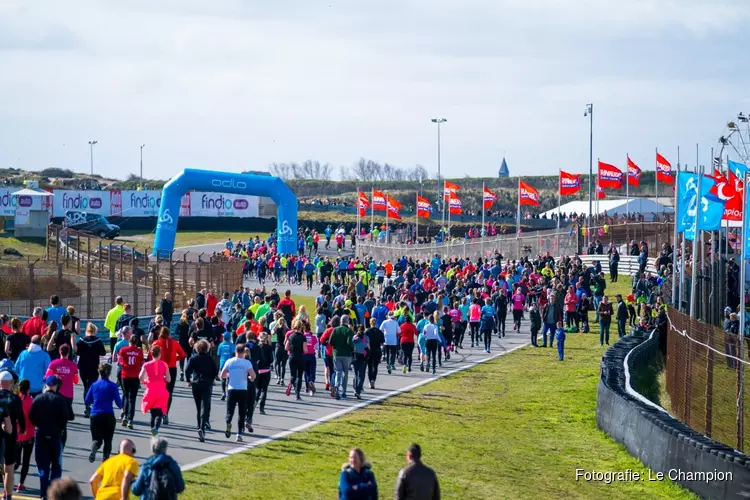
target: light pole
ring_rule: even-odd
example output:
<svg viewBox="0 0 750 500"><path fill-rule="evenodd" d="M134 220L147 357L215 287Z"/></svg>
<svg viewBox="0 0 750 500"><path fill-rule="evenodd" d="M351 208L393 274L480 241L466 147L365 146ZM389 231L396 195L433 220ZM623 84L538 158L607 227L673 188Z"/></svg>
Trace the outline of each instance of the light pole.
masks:
<svg viewBox="0 0 750 500"><path fill-rule="evenodd" d="M443 219L445 214L444 193L444 189L441 193L440 179L441 181L441 158L440 135L440 125L448 120L444 118L432 118L431 121L437 124L437 164L438 170L437 174L438 194L438 200L440 201L440 205ZM443 223L441 221L441 228Z"/></svg>
<svg viewBox="0 0 750 500"><path fill-rule="evenodd" d="M589 155L589 189L588 234L587 242L590 242L591 234L591 228L593 220L593 212L592 214L593 206L593 103L588 103L584 113L584 117L588 116L590 119L590 132Z"/></svg>
<svg viewBox="0 0 750 500"><path fill-rule="evenodd" d="M91 175L93 176L94 172L93 153L93 146L97 144L99 142L95 140L93 141L87 141L90 146L90 163Z"/></svg>
<svg viewBox="0 0 750 500"><path fill-rule="evenodd" d="M140 176L139 189L142 190L143 188L143 148L145 147L145 143L140 146Z"/></svg>

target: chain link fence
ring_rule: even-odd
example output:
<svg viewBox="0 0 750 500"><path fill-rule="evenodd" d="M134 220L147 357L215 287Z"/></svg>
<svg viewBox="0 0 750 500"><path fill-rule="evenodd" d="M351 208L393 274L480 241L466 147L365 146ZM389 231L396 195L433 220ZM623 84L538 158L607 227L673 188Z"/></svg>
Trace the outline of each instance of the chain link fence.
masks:
<svg viewBox="0 0 750 500"><path fill-rule="evenodd" d="M181 308L202 288L220 293L243 287L242 263L213 259L209 262L189 262L186 253L178 260L151 257L148 247L140 248L103 240L59 226L50 225L46 259L35 261L0 262L0 271L4 279L0 281L0 310L10 315L28 315L35 306L48 306L50 295L60 295L62 304L74 306L78 315L87 318L102 318L112 306L116 297L121 296L133 306L134 314L138 316L151 315L166 292L171 292L176 308Z"/></svg>

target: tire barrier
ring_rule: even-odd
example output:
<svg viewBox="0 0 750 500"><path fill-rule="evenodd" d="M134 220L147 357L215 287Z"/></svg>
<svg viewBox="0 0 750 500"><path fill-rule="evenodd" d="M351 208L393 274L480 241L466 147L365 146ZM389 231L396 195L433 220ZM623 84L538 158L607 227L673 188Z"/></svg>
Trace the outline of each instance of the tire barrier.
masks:
<svg viewBox="0 0 750 500"><path fill-rule="evenodd" d="M750 498L750 457L699 433L673 417L662 408L637 393L630 385L630 375L646 367L657 355L659 335L658 331L653 331L649 336L632 335L625 337L606 350L601 362L601 377L598 385L596 415L598 428L625 446L628 452L654 471L672 479L703 498Z"/></svg>

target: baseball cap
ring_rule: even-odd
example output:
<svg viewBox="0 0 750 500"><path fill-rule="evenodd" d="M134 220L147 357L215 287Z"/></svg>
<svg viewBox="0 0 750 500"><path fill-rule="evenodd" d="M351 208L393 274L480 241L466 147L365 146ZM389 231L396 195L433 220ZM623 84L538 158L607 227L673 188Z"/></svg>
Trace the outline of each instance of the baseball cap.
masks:
<svg viewBox="0 0 750 500"><path fill-rule="evenodd" d="M44 378L45 385L46 385L50 387L59 385L60 381L60 379L55 375L50 375Z"/></svg>
<svg viewBox="0 0 750 500"><path fill-rule="evenodd" d="M0 371L0 381L4 382L9 381L13 381L13 376L10 372L6 371L2 371L1 373Z"/></svg>

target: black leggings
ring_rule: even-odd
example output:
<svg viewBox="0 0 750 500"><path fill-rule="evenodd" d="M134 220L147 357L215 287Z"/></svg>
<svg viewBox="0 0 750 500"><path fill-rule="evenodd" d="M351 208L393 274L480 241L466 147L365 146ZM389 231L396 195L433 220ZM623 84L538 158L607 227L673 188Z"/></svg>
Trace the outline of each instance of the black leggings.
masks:
<svg viewBox="0 0 750 500"><path fill-rule="evenodd" d="M276 355L274 361L274 370L277 377L283 380L285 376L286 368L286 363L288 356L287 352L282 349L276 349Z"/></svg>
<svg viewBox="0 0 750 500"><path fill-rule="evenodd" d="M291 356L289 359L289 366L290 370L291 382L296 395L299 397L304 376L304 358L301 356Z"/></svg>
<svg viewBox="0 0 750 500"><path fill-rule="evenodd" d="M126 419L131 422L133 421L136 407L136 401L140 385L140 380L137 378L126 378L122 379L123 395L123 413Z"/></svg>
<svg viewBox="0 0 750 500"><path fill-rule="evenodd" d="M205 429L210 420L212 388L212 383L210 382L204 384L192 384L192 393L196 408L196 417L197 423L200 429Z"/></svg>
<svg viewBox="0 0 750 500"><path fill-rule="evenodd" d="M396 358L398 349L398 346L392 345L386 345L385 347L386 361L387 367L391 368L395 367Z"/></svg>
<svg viewBox="0 0 750 500"><path fill-rule="evenodd" d="M248 380L247 398L246 417L246 422L251 425L254 413L255 406L257 393L257 389L254 381Z"/></svg>
<svg viewBox="0 0 750 500"><path fill-rule="evenodd" d="M489 350L491 345L491 340L492 330L485 330L483 331L484 337L484 345L486 350Z"/></svg>
<svg viewBox="0 0 750 500"><path fill-rule="evenodd" d="M259 402L260 410L263 411L265 407L266 400L271 377L271 371L267 372L257 374L256 382L258 394L257 395Z"/></svg>
<svg viewBox="0 0 750 500"><path fill-rule="evenodd" d="M167 383L167 389L169 393L169 397L167 413L168 414L171 408L172 403L173 399L173 393L176 381L177 373L177 367L169 367L170 379L171 379L169 383Z"/></svg>
<svg viewBox="0 0 750 500"><path fill-rule="evenodd" d="M427 362L427 366L429 370L430 358L432 361L432 369L435 370L436 368L438 345L439 341L436 339L430 339L426 341L427 354L428 354Z"/></svg>
<svg viewBox="0 0 750 500"><path fill-rule="evenodd" d="M577 326L578 324L577 313L574 311L568 311L567 314L566 327L570 328L575 325Z"/></svg>
<svg viewBox="0 0 750 500"><path fill-rule="evenodd" d="M83 396L84 404L85 402L85 398L88 393L89 388L99 379L98 373L94 373L80 373L80 377L84 387ZM88 410L89 406L85 405Z"/></svg>
<svg viewBox="0 0 750 500"><path fill-rule="evenodd" d="M404 364L410 372L412 365L412 360L414 347L414 343L410 342L402 342L401 345L404 355Z"/></svg>
<svg viewBox="0 0 750 500"><path fill-rule="evenodd" d="M239 407L238 434L242 434L246 418L246 414L247 390L239 390L231 389L228 390L226 414L226 421L227 425L230 425L234 416L235 408L237 406Z"/></svg>
<svg viewBox="0 0 750 500"><path fill-rule="evenodd" d="M478 322L473 321L469 323L469 324L471 332L471 340L472 344L478 343L479 341L479 329L480 323Z"/></svg>
<svg viewBox="0 0 750 500"><path fill-rule="evenodd" d="M499 313L497 316L497 320L496 331L500 334L504 336L506 331L506 322L507 312L506 312L501 315Z"/></svg>
<svg viewBox="0 0 750 500"><path fill-rule="evenodd" d="M158 431L162 423L163 417L163 412L161 408L152 408L150 410L151 424L151 428Z"/></svg>
<svg viewBox="0 0 750 500"><path fill-rule="evenodd" d="M14 468L16 471L21 466L20 479L19 484L24 484L29 472L31 455L34 449L34 438L17 444L17 453Z"/></svg>
<svg viewBox="0 0 750 500"><path fill-rule="evenodd" d="M111 455L112 447L112 442L115 430L116 421L113 413L96 414L90 418L90 431L92 439L92 452L97 451L103 445L103 457L105 461Z"/></svg>
<svg viewBox="0 0 750 500"><path fill-rule="evenodd" d="M371 350L367 361L368 369L368 380L371 382L375 382L377 378L378 370L379 365L381 361L382 353L380 349L375 350Z"/></svg>
<svg viewBox="0 0 750 500"><path fill-rule="evenodd" d="M519 330L520 330L521 322L523 315L523 310L515 310L514 308L513 312L513 316L514 326L515 327Z"/></svg>

